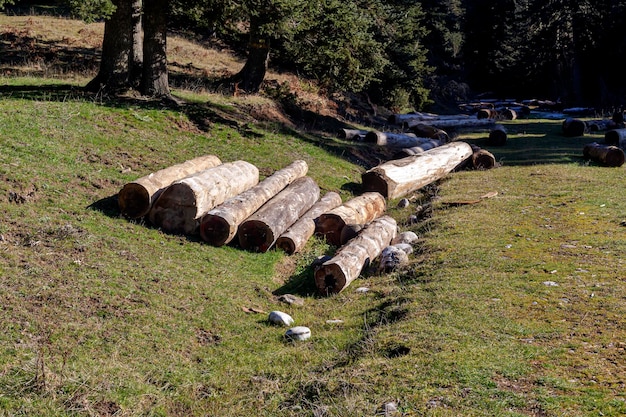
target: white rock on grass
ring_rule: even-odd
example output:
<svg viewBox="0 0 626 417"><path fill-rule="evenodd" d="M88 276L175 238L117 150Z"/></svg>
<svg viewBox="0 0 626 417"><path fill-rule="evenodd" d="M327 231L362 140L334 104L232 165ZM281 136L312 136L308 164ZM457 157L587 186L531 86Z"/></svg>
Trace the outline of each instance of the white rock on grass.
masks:
<svg viewBox="0 0 626 417"><path fill-rule="evenodd" d="M390 272L398 269L408 264L409 262L408 255L402 250L394 246L388 246L381 251L380 259L379 270L385 272Z"/></svg>
<svg viewBox="0 0 626 417"><path fill-rule="evenodd" d="M302 326L297 326L286 330L285 337L290 340L305 341L311 337L311 331L308 327Z"/></svg>
<svg viewBox="0 0 626 417"><path fill-rule="evenodd" d="M406 198L402 198L398 203L398 208L405 208L409 206L410 205L410 201Z"/></svg>
<svg viewBox="0 0 626 417"><path fill-rule="evenodd" d="M393 245L400 243L408 244L412 244L416 242L418 239L418 235L411 231L406 231L399 234L393 239L392 244Z"/></svg>
<svg viewBox="0 0 626 417"><path fill-rule="evenodd" d="M403 251L408 255L410 255L412 252L413 254L413 248L410 244L404 243L399 243L391 245Z"/></svg>
<svg viewBox="0 0 626 417"><path fill-rule="evenodd" d="M290 326L294 323L294 319L288 314L280 311L272 311L269 315L269 321L274 324L285 326Z"/></svg>
<svg viewBox="0 0 626 417"><path fill-rule="evenodd" d="M370 291L371 290L367 287L359 287L355 289L356 294L357 293L366 293Z"/></svg>

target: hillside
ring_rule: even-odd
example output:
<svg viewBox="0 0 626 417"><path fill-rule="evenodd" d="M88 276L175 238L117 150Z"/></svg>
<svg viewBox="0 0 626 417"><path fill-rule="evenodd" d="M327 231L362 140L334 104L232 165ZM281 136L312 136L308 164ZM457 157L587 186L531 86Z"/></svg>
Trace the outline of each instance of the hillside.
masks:
<svg viewBox="0 0 626 417"><path fill-rule="evenodd" d="M314 238L303 252L290 257L278 251L251 253L233 245L217 248L204 244L196 237L169 235L141 220L132 222L120 215L116 194L124 184L162 168L204 154L216 154L224 161L247 160L266 176L297 159L304 159L322 192L337 191L344 201L361 191L361 173L386 155L368 145L334 139L334 129L357 120L365 126L378 122L365 106L324 99L313 84L285 74L272 74L266 94L251 96L221 94L213 81L241 64L227 52L171 36L173 93L186 103L174 108L131 95L115 99L85 94L80 88L94 73L101 26L50 17L0 15L0 323L0 414L51 416L460 416L617 416L625 414L626 280L624 269L626 202L623 197L624 168L606 168L582 159L582 145L603 139L601 133L565 139L559 121L536 119L508 121L509 143L493 151L502 167L486 171L460 171L410 196L411 204L406 209L389 200L388 211L402 228L421 236L406 270L383 274L373 265L342 293L329 297L316 296L312 280L314 260L337 249ZM313 332L310 340L300 343L286 342L283 328L268 324L267 313L282 309ZM485 132L461 132L455 138L486 147ZM498 196L470 205L453 204L492 192ZM289 293L302 298L302 305L283 303L279 296ZM408 219L429 204L432 210L413 223Z"/></svg>

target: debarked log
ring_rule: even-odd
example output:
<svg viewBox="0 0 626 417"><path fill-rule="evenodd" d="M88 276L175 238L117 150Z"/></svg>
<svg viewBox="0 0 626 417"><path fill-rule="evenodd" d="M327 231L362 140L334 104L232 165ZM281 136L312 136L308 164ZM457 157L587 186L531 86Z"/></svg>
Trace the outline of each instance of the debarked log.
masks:
<svg viewBox="0 0 626 417"><path fill-rule="evenodd" d="M221 246L233 240L241 223L292 182L306 175L309 167L304 160L296 160L288 166L275 172L253 187L229 199L211 210L200 219L200 234L203 240L214 246Z"/></svg>
<svg viewBox="0 0 626 417"><path fill-rule="evenodd" d="M237 233L240 245L245 249L258 252L265 252L270 249L280 235L284 232L310 209L320 197L320 188L311 177L303 177L296 180L279 193L240 225Z"/></svg>
<svg viewBox="0 0 626 417"><path fill-rule="evenodd" d="M328 192L318 201L299 219L282 234L279 237L276 242L276 246L290 255L300 251L306 244L310 237L314 234L316 225L315 221L320 215L341 205L342 201L340 195L335 192Z"/></svg>
<svg viewBox="0 0 626 417"><path fill-rule="evenodd" d="M167 186L190 175L221 164L221 160L216 155L204 155L163 169L155 172L129 183L125 184L118 194L118 203L122 214L130 218L137 218L145 216L149 211L152 205Z"/></svg>
<svg viewBox="0 0 626 417"><path fill-rule="evenodd" d="M328 243L336 246L340 246L341 236L341 232L345 225L350 224L365 224L370 222L384 213L386 209L386 202L383 196L377 192L368 192L349 200L342 205L320 215L316 224L315 233L324 237Z"/></svg>
<svg viewBox="0 0 626 417"><path fill-rule="evenodd" d="M259 180L259 171L255 166L245 161L237 161L221 164L175 182L164 190L154 204L149 213L149 218L152 223L160 227L167 233L184 234L193 234L197 232L200 218L211 209L238 194L247 190L257 184Z"/></svg>
<svg viewBox="0 0 626 417"><path fill-rule="evenodd" d="M625 155L623 150L618 147L610 145L602 145L594 142L586 145L583 150L583 154L585 158L590 159L594 161L610 167L619 167L623 165L625 161Z"/></svg>
<svg viewBox="0 0 626 417"><path fill-rule="evenodd" d="M423 143L432 140L431 138L417 137L414 133L403 134L387 132L371 131L366 134L365 139L366 142L376 143L376 145L392 148L407 148L415 146L418 146Z"/></svg>
<svg viewBox="0 0 626 417"><path fill-rule="evenodd" d="M386 162L362 174L363 190L377 192L390 199L398 198L417 190L445 176L473 154L472 148L467 142L456 141L431 149L420 154Z"/></svg>
<svg viewBox="0 0 626 417"><path fill-rule="evenodd" d="M432 139L418 146L408 148L404 148L394 154L393 159L401 159L406 157L415 155L420 154L428 150L441 146L447 142Z"/></svg>
<svg viewBox="0 0 626 417"><path fill-rule="evenodd" d="M483 127L492 125L495 123L495 119L491 118L477 119L479 118L465 118L463 119L444 119L428 120L417 122L407 122L408 127L411 128L417 124L420 123L426 124L437 127L442 129L447 128L458 128L456 129L464 128Z"/></svg>
<svg viewBox="0 0 626 417"><path fill-rule="evenodd" d="M340 292L359 276L362 270L370 264L392 240L397 235L397 224L393 218L385 215L378 218L370 223L354 238L338 250L335 256L318 267L315 272L315 283L319 294L326 295Z"/></svg>
<svg viewBox="0 0 626 417"><path fill-rule="evenodd" d="M609 131L605 133L605 144L610 145L616 146L622 148L626 148L626 129L615 129Z"/></svg>

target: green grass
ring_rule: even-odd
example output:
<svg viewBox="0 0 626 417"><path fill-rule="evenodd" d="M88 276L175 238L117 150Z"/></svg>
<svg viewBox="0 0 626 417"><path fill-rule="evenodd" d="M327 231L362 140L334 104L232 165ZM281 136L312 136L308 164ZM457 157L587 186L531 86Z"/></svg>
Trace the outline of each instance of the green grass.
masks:
<svg viewBox="0 0 626 417"><path fill-rule="evenodd" d="M290 257L275 251L257 255L232 246L213 248L193 238L168 235L141 222L121 218L114 197L123 184L161 168L203 154L215 154L225 161L243 159L257 165L265 176L296 159L305 159L322 191L338 191L347 199L364 169L342 157L345 144L273 123L255 123L233 98L183 94L191 103L179 109L168 109L149 102L127 100L104 102L53 81L2 77L0 103L0 318L0 415L78 416L101 415L146 416L307 416L318 415L351 416L376 415L386 402L394 401L405 416L617 416L626 413L624 393L626 334L626 275L624 269L626 202L623 198L624 168L604 168L581 159L583 144L601 137L563 138L557 122L533 120L507 123L510 135L507 146L491 149L503 166L494 170L455 172L437 185L432 218L411 226L405 223L413 209L389 208L404 230L414 230L422 236L409 269L381 276L370 269L342 294L323 299L313 294L311 261L332 249L314 238L303 253ZM286 311L312 330L313 337L305 343L286 343L281 329L268 325L265 314L245 314L243 307ZM452 207L442 203L473 198L495 190L499 195L475 205ZM305 298L304 307L281 305L275 294L291 291ZM485 146L483 135L460 135L459 139ZM372 288L367 294L353 292L358 285ZM326 324L329 319L343 319L341 324Z"/></svg>

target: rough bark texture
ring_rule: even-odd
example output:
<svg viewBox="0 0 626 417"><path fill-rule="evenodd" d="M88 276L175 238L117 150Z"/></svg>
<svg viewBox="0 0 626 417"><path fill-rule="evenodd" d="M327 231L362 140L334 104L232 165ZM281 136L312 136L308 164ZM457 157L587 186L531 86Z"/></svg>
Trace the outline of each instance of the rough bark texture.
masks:
<svg viewBox="0 0 626 417"><path fill-rule="evenodd" d="M315 283L319 294L324 295L340 292L359 276L362 270L370 264L392 240L397 235L397 225L395 220L389 216L382 216L371 222L354 238L338 250L334 257L321 265L315 272Z"/></svg>
<svg viewBox="0 0 626 417"><path fill-rule="evenodd" d="M572 137L583 136L586 128L585 122L581 120L572 118L568 118L563 121L562 126L563 132L566 137Z"/></svg>
<svg viewBox="0 0 626 417"><path fill-rule="evenodd" d="M149 213L149 218L152 223L162 228L165 232L180 234L192 234L197 232L200 218L211 209L232 197L249 189L259 182L259 170L253 165L244 161L228 162L203 171L174 183L164 190L154 204Z"/></svg>
<svg viewBox="0 0 626 417"><path fill-rule="evenodd" d="M384 198L380 193L374 192L367 192L348 201L342 205L326 213L321 214L317 222L315 232L325 238L328 243L336 246L340 245L341 239L341 230L348 224L365 224L370 222L384 213L386 208L386 202Z"/></svg>
<svg viewBox="0 0 626 417"><path fill-rule="evenodd" d="M615 129L605 133L605 144L610 145L617 146L622 148L626 147L626 129Z"/></svg>
<svg viewBox="0 0 626 417"><path fill-rule="evenodd" d="M258 252L265 252L270 249L278 237L310 209L320 197L320 188L311 177L304 177L296 180L273 198L240 225L238 232L239 243L245 249Z"/></svg>
<svg viewBox="0 0 626 417"><path fill-rule="evenodd" d="M508 137L507 132L504 126L500 125L496 125L491 131L488 138L488 144L494 146L501 146L505 145Z"/></svg>
<svg viewBox="0 0 626 417"><path fill-rule="evenodd" d="M141 92L145 95L159 97L170 97L167 64L167 57L166 53L167 45L167 20L168 0L151 0L144 3L144 41L143 46L144 54Z"/></svg>
<svg viewBox="0 0 626 417"><path fill-rule="evenodd" d="M340 195L334 192L329 192L318 201L298 220L283 233L276 241L276 246L290 255L299 251L303 248L310 237L314 234L316 225L315 221L320 215L341 205L342 201Z"/></svg>
<svg viewBox="0 0 626 417"><path fill-rule="evenodd" d="M288 166L276 172L248 190L226 201L208 212L200 221L200 234L203 240L214 246L220 246L228 243L233 240L241 223L291 183L297 179L305 176L308 170L307 162L298 159Z"/></svg>
<svg viewBox="0 0 626 417"><path fill-rule="evenodd" d="M142 17L142 0L132 0L132 12L131 16L132 36L132 50L130 62L130 68L129 73L130 83L134 88L138 88L140 86L141 82L143 66L143 42Z"/></svg>
<svg viewBox="0 0 626 417"><path fill-rule="evenodd" d="M362 181L364 190L377 192L390 199L401 197L409 193L417 190L445 176L473 154L471 146L464 142L452 142L417 155L398 160L390 161L380 165L362 174Z"/></svg>
<svg viewBox="0 0 626 417"><path fill-rule="evenodd" d="M395 154L393 159L401 159L406 157L415 155L420 154L426 151L443 145L446 143L438 140L433 139L417 146L402 149Z"/></svg>
<svg viewBox="0 0 626 417"><path fill-rule="evenodd" d="M146 215L164 188L175 182L193 174L221 164L220 160L217 156L211 155L206 155L158 171L145 176L125 185L118 194L118 202L122 214L130 218L138 218Z"/></svg>
<svg viewBox="0 0 626 417"><path fill-rule="evenodd" d="M235 77L236 88L248 93L254 93L258 92L267 72L269 62L270 44L270 39L260 34L258 18L253 16L250 21L250 41L248 47L248 56L245 65Z"/></svg>
<svg viewBox="0 0 626 417"><path fill-rule="evenodd" d="M496 165L496 160L494 155L490 152L481 148L476 146L472 146L473 153L470 159L474 169L493 169Z"/></svg>
<svg viewBox="0 0 626 417"><path fill-rule="evenodd" d="M387 132L371 131L366 134L365 139L366 142L376 143L376 145L391 148L408 148L421 145L422 144L430 141L433 139L421 137L417 137L413 134L399 134Z"/></svg>
<svg viewBox="0 0 626 417"><path fill-rule="evenodd" d="M610 167L619 167L623 165L625 161L624 151L616 146L608 145L602 145L594 142L586 145L583 150L584 157Z"/></svg>

